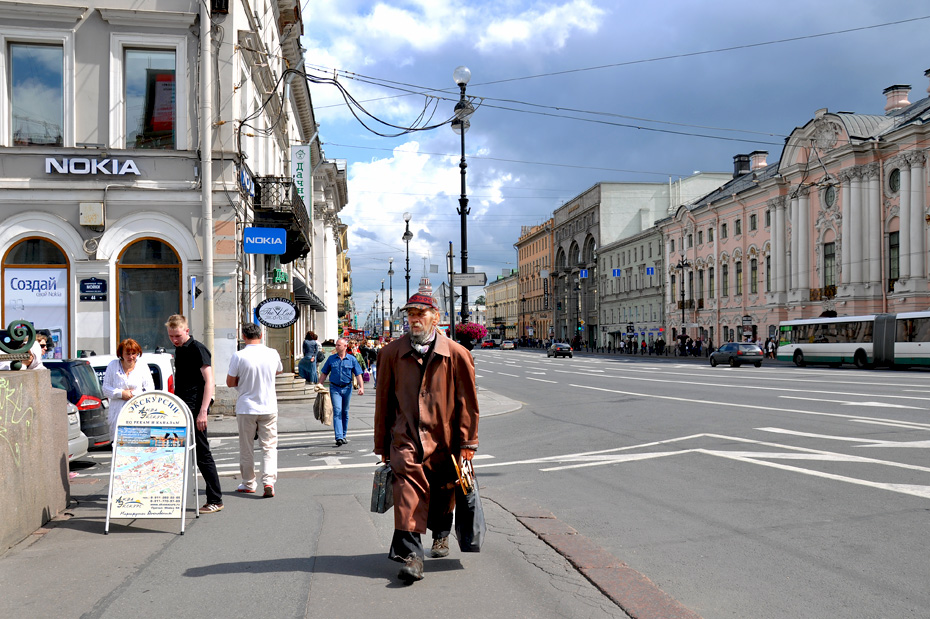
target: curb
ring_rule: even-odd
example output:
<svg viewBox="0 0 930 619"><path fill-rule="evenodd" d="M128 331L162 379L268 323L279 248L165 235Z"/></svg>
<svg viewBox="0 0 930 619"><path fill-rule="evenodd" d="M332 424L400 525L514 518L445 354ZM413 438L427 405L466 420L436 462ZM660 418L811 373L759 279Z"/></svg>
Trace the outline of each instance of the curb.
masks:
<svg viewBox="0 0 930 619"><path fill-rule="evenodd" d="M631 617L637 619L701 619L701 617L664 592L646 576L630 567L607 551L597 546L570 526L560 521L550 512L528 502L515 500L516 506L510 507L493 498L485 497L512 515L531 532L561 555L606 596Z"/></svg>

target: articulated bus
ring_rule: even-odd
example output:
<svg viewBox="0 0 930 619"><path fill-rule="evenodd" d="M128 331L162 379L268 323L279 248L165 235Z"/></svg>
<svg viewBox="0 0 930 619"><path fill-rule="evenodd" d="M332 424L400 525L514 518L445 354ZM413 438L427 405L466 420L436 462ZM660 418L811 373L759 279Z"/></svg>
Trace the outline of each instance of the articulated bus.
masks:
<svg viewBox="0 0 930 619"><path fill-rule="evenodd" d="M792 361L799 367L812 363L828 364L835 367L848 362L859 368L869 368L877 366L901 367L914 366L930 366L930 312L913 312L897 314L883 314L784 321L780 324L777 358Z"/></svg>

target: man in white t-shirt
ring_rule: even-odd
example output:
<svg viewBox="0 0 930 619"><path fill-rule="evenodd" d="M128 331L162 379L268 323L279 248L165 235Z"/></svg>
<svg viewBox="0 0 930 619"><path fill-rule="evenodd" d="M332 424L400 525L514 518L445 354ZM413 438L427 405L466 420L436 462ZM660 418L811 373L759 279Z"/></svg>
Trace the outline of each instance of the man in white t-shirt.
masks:
<svg viewBox="0 0 930 619"><path fill-rule="evenodd" d="M256 432L262 449L262 470L263 496L267 498L273 497L277 473L277 402L275 388L275 376L284 371L278 351L261 344L261 329L253 323L244 324L241 331L246 346L232 355L230 362L226 385L237 389L236 414L239 434L240 472L242 482L236 490L241 493L254 493L257 488L253 451Z"/></svg>

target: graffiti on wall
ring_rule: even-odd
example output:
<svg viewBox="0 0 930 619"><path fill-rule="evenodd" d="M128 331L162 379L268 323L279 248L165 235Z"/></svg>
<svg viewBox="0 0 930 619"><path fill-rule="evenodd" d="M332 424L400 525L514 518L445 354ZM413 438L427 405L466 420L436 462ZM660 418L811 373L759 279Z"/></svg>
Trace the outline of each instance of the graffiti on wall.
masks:
<svg viewBox="0 0 930 619"><path fill-rule="evenodd" d="M24 408L22 390L12 386L6 378L0 377L0 450L5 445L11 452L14 463L17 467L21 466L23 449L33 438L35 431L34 408L30 406Z"/></svg>

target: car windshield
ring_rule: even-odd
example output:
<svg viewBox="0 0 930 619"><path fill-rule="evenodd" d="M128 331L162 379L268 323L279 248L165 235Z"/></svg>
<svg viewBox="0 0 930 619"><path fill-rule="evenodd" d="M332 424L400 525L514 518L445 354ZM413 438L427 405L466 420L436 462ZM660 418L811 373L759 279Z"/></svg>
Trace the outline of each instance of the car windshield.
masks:
<svg viewBox="0 0 930 619"><path fill-rule="evenodd" d="M103 399L103 395L100 383L94 370L88 363L79 363L72 366L71 371L77 385L79 389L80 393Z"/></svg>
<svg viewBox="0 0 930 619"><path fill-rule="evenodd" d="M760 351L759 347L756 346L751 344L741 344L740 347L742 350L747 352Z"/></svg>

